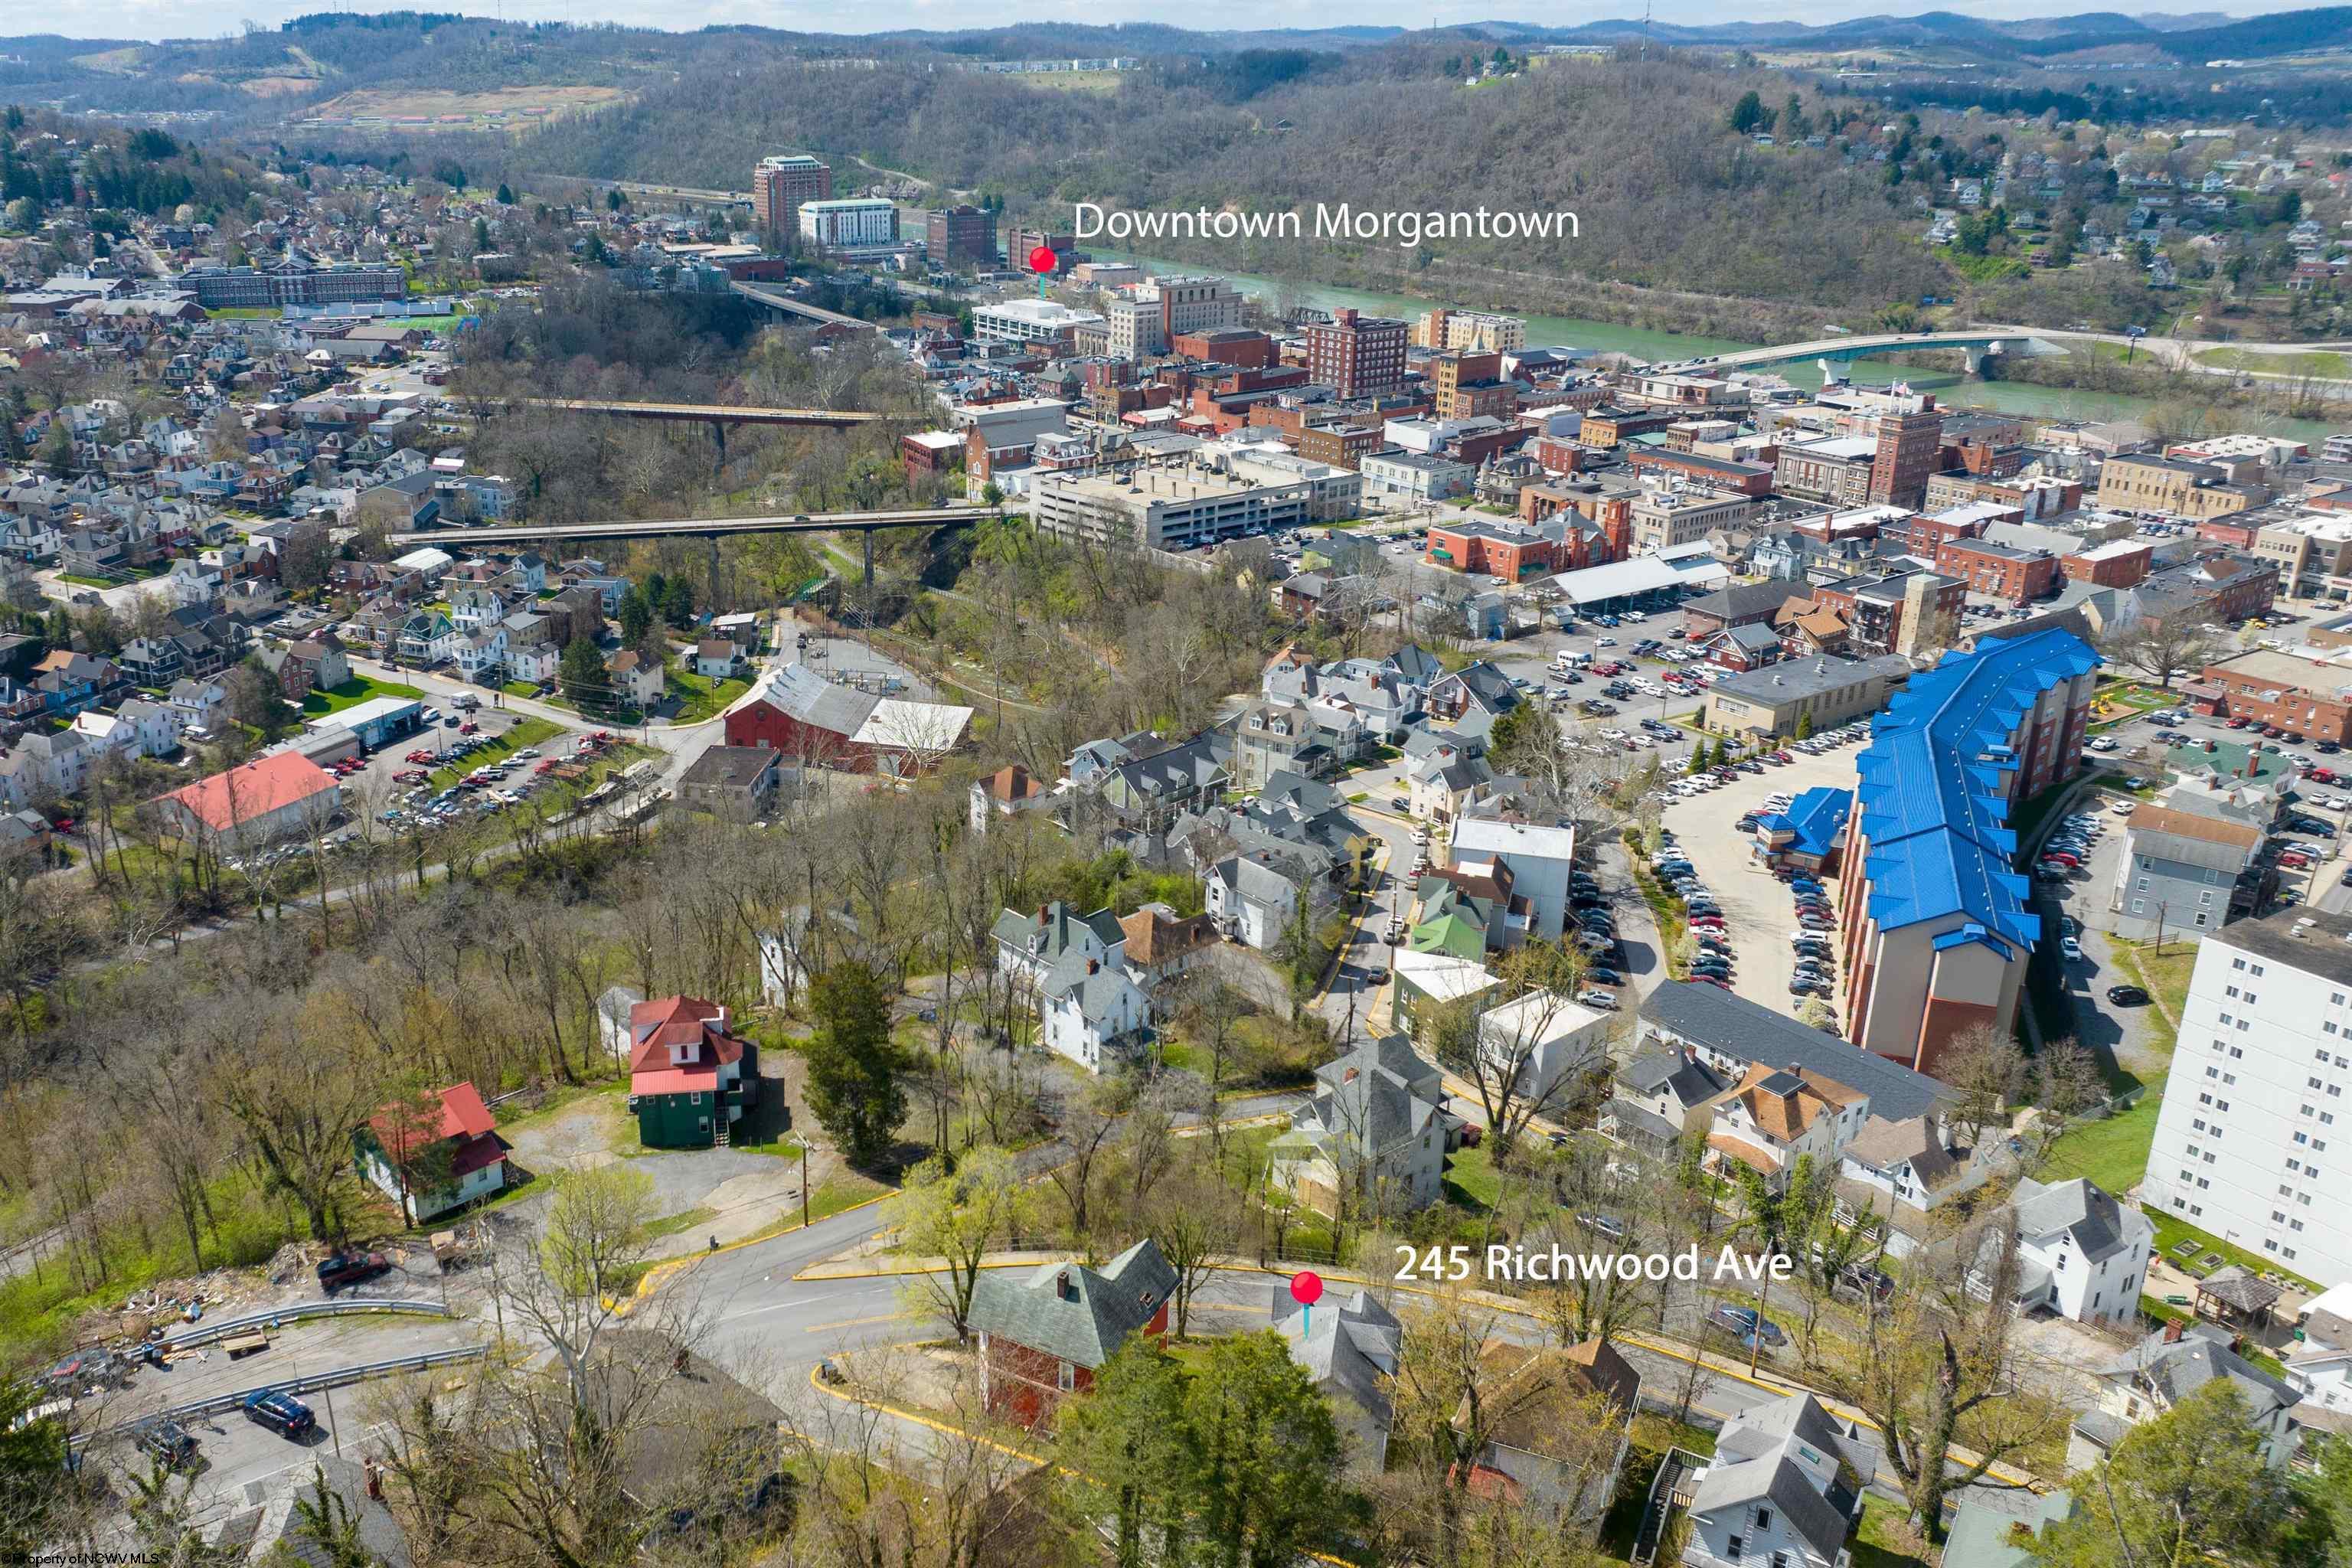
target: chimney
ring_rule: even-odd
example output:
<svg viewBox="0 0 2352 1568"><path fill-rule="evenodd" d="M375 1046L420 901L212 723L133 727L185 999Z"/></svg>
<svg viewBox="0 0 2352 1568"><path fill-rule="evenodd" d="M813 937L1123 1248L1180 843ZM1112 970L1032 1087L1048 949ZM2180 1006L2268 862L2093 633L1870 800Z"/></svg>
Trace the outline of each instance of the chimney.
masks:
<svg viewBox="0 0 2352 1568"><path fill-rule="evenodd" d="M1066 1268L1056 1272L1055 1288L1057 1299L1067 1300L1076 1300L1076 1293L1072 1286L1069 1270Z"/></svg>
<svg viewBox="0 0 2352 1568"><path fill-rule="evenodd" d="M2179 1342L2183 1338L2184 1325L2178 1321L2168 1321L2165 1325L2162 1342L2168 1344Z"/></svg>
<svg viewBox="0 0 2352 1568"><path fill-rule="evenodd" d="M1046 923L1049 918L1049 906L1042 903L1037 909L1036 920L1041 926Z"/></svg>
<svg viewBox="0 0 2352 1568"><path fill-rule="evenodd" d="M1089 976L1098 973L1099 965L1097 961L1091 958L1087 960L1087 972Z"/></svg>

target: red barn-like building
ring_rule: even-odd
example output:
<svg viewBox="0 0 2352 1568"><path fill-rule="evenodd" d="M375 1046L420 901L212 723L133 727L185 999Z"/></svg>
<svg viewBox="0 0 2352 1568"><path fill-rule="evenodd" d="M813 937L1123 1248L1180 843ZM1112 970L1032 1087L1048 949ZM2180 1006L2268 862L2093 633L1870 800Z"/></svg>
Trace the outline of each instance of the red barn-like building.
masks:
<svg viewBox="0 0 2352 1568"><path fill-rule="evenodd" d="M889 699L831 681L804 666L795 665L766 676L754 699L729 711L723 723L728 746L762 748L782 752L796 765L901 775L925 771L961 743L972 715L970 708Z"/></svg>
<svg viewBox="0 0 2352 1568"><path fill-rule="evenodd" d="M1135 1333L1164 1340L1177 1277L1155 1243L1146 1237L1097 1271L1076 1262L1045 1263L1024 1275L986 1273L977 1281L970 1313L971 1329L978 1335L985 1402L990 1413L1031 1427L1049 1419L1062 1398L1091 1389L1097 1370Z"/></svg>

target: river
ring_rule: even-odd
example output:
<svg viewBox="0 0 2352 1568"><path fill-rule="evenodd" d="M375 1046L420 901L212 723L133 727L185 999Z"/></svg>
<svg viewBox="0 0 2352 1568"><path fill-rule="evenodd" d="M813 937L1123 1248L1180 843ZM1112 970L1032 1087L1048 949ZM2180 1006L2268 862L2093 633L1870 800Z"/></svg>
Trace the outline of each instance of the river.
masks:
<svg viewBox="0 0 2352 1568"><path fill-rule="evenodd" d="M2154 400L2134 395L1972 380L1958 370L1928 370L1864 359L1848 367L1856 382L1880 384L1902 379L1916 391L1932 392L1948 406L2087 421L2131 418L2150 406ZM1643 329L1609 322L1550 316L1527 316L1529 345L1624 353L1650 360L1681 359L1764 345ZM1168 273L1213 274L1264 300L1280 293L1300 305L1322 310L1352 307L1369 313L1412 318L1442 302L1294 279L1285 280L1118 252L1091 249L1090 253ZM2266 416L2224 414L2221 421L2224 427L2255 429L2317 443L2337 428L2326 423ZM1808 363L1774 368L1793 385L1818 390L1823 380L1818 364Z"/></svg>

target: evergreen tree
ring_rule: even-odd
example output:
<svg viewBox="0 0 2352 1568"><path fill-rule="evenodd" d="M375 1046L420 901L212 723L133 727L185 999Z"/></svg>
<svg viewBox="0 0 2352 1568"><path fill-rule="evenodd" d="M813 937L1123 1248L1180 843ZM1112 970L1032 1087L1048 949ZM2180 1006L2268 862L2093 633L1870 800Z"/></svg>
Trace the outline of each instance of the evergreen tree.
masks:
<svg viewBox="0 0 2352 1568"><path fill-rule="evenodd" d="M1277 1334L1219 1336L1192 1371L1141 1338L1132 1339L1101 1369L1093 1395L1065 1405L1060 1416L1070 1449L1088 1456L1083 1473L1073 1470L1065 1502L1075 1517L1108 1523L1113 1559L1124 1568L1153 1563L1276 1564L1297 1561L1344 1531L1355 1507L1339 1477L1344 1450L1330 1409Z"/></svg>
<svg viewBox="0 0 2352 1568"><path fill-rule="evenodd" d="M1742 135L1752 134L1767 126L1769 112L1763 105L1759 92L1752 89L1743 94L1729 112L1727 125L1730 130Z"/></svg>
<svg viewBox="0 0 2352 1568"><path fill-rule="evenodd" d="M2153 1419L2131 1429L2105 1462L2070 1485L2078 1506L2072 1517L2047 1526L2034 1557L2053 1568L2147 1568L2151 1564L2276 1562L2287 1559L2266 1551L2287 1519L2288 1484L2284 1471L2264 1461L2262 1433L2250 1417L2242 1394L2228 1378L2215 1378Z"/></svg>
<svg viewBox="0 0 2352 1568"><path fill-rule="evenodd" d="M871 1165L887 1156L908 1100L902 1080L908 1063L891 1034L888 989L871 967L851 960L836 964L813 978L808 994L816 1026L803 1052L808 1103L819 1122L852 1164Z"/></svg>
<svg viewBox="0 0 2352 1568"><path fill-rule="evenodd" d="M495 195L497 202L505 205L511 205L515 204L515 197L509 186L502 181L497 188Z"/></svg>
<svg viewBox="0 0 2352 1568"><path fill-rule="evenodd" d="M636 585L633 584L625 590L618 603L616 613L625 643L631 647L639 646L644 640L654 621L654 612L646 596Z"/></svg>
<svg viewBox="0 0 2352 1568"><path fill-rule="evenodd" d="M605 668L602 656L594 643L585 637L575 637L561 655L558 680L566 698L583 708L605 706L608 700Z"/></svg>
<svg viewBox="0 0 2352 1568"><path fill-rule="evenodd" d="M660 605L663 617L674 627L684 627L692 622L695 613L695 599L691 584L682 578L670 578L664 587Z"/></svg>

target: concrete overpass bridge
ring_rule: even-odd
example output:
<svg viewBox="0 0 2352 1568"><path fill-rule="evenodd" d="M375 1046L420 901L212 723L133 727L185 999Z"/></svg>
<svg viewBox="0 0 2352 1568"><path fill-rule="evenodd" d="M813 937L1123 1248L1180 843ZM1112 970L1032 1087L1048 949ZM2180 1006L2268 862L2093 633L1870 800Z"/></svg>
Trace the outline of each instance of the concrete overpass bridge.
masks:
<svg viewBox="0 0 2352 1568"><path fill-rule="evenodd" d="M713 426L749 425L821 427L837 429L886 423L892 416L872 412L723 405L683 404L591 399L527 398L512 400L509 406L656 421L709 424Z"/></svg>
<svg viewBox="0 0 2352 1568"><path fill-rule="evenodd" d="M1958 349L1963 352L1969 374L1979 374L1985 356L2015 353L2038 357L2064 353L2063 349L2040 336L2011 328L1840 335L1804 342L1733 352L1662 364L1654 368L1663 372L1713 374L1736 370L1753 370L1817 360L1829 363L1845 363L1893 353Z"/></svg>
<svg viewBox="0 0 2352 1568"><path fill-rule="evenodd" d="M876 330L874 323L851 316L814 306L768 285L737 280L730 283L732 291L767 309L820 324L840 325L864 330Z"/></svg>
<svg viewBox="0 0 2352 1568"><path fill-rule="evenodd" d="M388 543L412 548L425 545L536 545L565 541L584 544L601 541L632 541L674 537L715 539L745 534L857 531L923 527L962 526L996 514L997 509L981 504L886 510L597 521L557 524L502 525L410 531L387 534Z"/></svg>
<svg viewBox="0 0 2352 1568"><path fill-rule="evenodd" d="M961 528L998 514L1000 509L980 504L888 510L603 521L560 524L468 527L402 531L387 534L387 542L397 551L429 545L457 547L513 545L551 548L561 542L583 547L601 542L670 538L708 540L715 590L719 541L730 536L854 531L861 535L866 583L872 585L872 535L880 530Z"/></svg>

